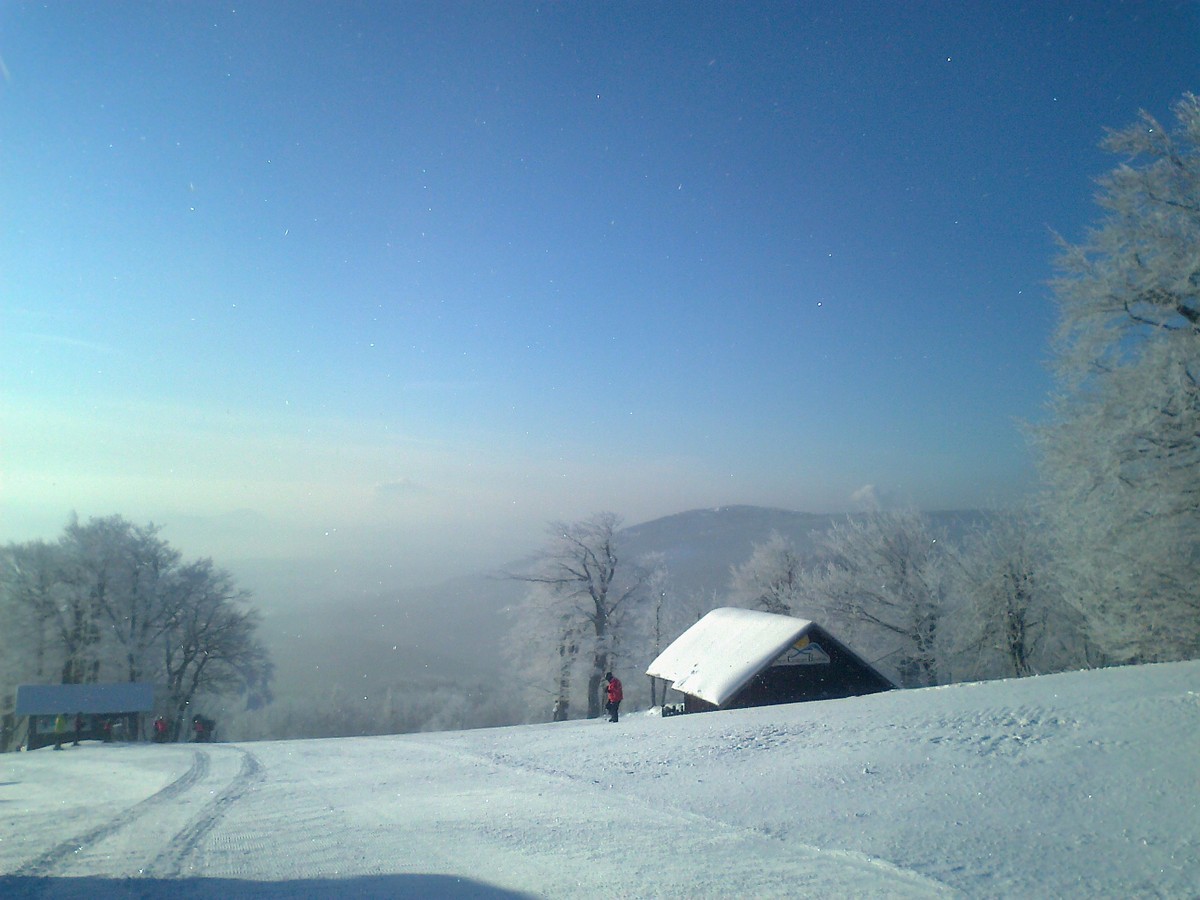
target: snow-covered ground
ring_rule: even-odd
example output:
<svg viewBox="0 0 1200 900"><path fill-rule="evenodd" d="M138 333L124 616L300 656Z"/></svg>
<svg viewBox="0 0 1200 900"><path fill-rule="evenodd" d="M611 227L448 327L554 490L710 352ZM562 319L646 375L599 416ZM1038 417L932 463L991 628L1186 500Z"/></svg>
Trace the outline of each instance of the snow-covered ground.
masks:
<svg viewBox="0 0 1200 900"><path fill-rule="evenodd" d="M630 713L616 726L601 720L463 732L354 739L177 746L88 744L59 753L49 749L0 757L0 897L112 897L696 897L817 895L831 897L1200 897L1200 661L911 691L846 700L667 718Z"/></svg>

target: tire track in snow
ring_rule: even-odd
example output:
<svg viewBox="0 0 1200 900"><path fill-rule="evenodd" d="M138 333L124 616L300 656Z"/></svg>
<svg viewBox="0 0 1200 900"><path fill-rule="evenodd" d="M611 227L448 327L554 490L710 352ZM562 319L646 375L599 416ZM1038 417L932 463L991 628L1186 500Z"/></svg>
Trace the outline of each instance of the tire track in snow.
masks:
<svg viewBox="0 0 1200 900"><path fill-rule="evenodd" d="M18 876L33 877L51 874L55 868L85 850L117 834L158 807L173 800L204 779L210 770L211 762L208 752L195 749L190 767L178 778L155 793L145 798L122 812L119 819L103 824L60 843L14 870L12 874Z"/></svg>

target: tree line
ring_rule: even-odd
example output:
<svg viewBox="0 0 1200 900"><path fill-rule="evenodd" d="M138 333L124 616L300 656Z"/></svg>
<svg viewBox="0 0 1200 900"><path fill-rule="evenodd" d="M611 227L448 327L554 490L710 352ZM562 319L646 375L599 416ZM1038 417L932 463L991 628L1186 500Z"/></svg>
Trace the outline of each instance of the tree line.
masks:
<svg viewBox="0 0 1200 900"><path fill-rule="evenodd" d="M256 634L260 618L230 574L206 558L188 561L160 535L155 525L138 526L117 515L80 522L73 516L57 542L36 541L0 547L0 656L0 680L10 696L17 683L50 683L149 682L159 687L159 713L166 715L176 738L182 722L207 698L238 696L251 706L269 701L272 667L267 651Z"/></svg>
<svg viewBox="0 0 1200 900"><path fill-rule="evenodd" d="M1053 285L1059 321L1052 349L1056 383L1045 423L1029 429L1042 478L1042 489L1026 508L992 514L956 541L934 531L929 518L916 511L877 511L846 519L818 537L816 557L805 558L780 534L755 547L749 559L731 569L729 585L707 597L675 597L662 558L631 560L622 557L618 517L606 512L574 524L556 524L533 566L512 576L530 585L526 598L513 612L512 648L530 686L532 708L557 719L599 715L599 681L608 668L641 673L661 648L711 607L733 605L821 620L906 687L982 678L1015 677L1091 666L1158 662L1200 657L1200 255L1200 100L1189 93L1175 105L1176 126L1168 130L1145 112L1135 125L1109 133L1102 145L1124 160L1099 182L1101 217L1078 245L1060 240L1059 274ZM628 679L626 692L657 703L657 685L639 688Z"/></svg>

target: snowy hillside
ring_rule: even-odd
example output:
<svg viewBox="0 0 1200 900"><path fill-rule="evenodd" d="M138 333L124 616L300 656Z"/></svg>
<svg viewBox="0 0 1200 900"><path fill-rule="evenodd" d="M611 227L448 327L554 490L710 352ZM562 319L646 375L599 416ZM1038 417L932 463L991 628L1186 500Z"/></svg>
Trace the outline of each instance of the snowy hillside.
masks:
<svg viewBox="0 0 1200 900"><path fill-rule="evenodd" d="M88 744L59 753L49 750L0 757L0 895L8 897L360 897L767 897L792 895L902 897L1194 897L1200 894L1200 661L883 694L846 700L667 718L633 713L615 725L599 721L391 737L221 745L133 746Z"/></svg>

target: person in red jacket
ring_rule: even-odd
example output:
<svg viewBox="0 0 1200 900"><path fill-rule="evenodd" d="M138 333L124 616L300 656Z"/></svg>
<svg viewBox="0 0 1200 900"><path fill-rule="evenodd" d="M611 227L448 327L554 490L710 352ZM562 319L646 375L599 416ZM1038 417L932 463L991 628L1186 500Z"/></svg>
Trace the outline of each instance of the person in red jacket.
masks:
<svg viewBox="0 0 1200 900"><path fill-rule="evenodd" d="M618 722L618 712L620 703L623 698L623 694L621 682L610 672L606 672L605 677L607 684L607 699L606 708L610 715L609 721L614 723Z"/></svg>

